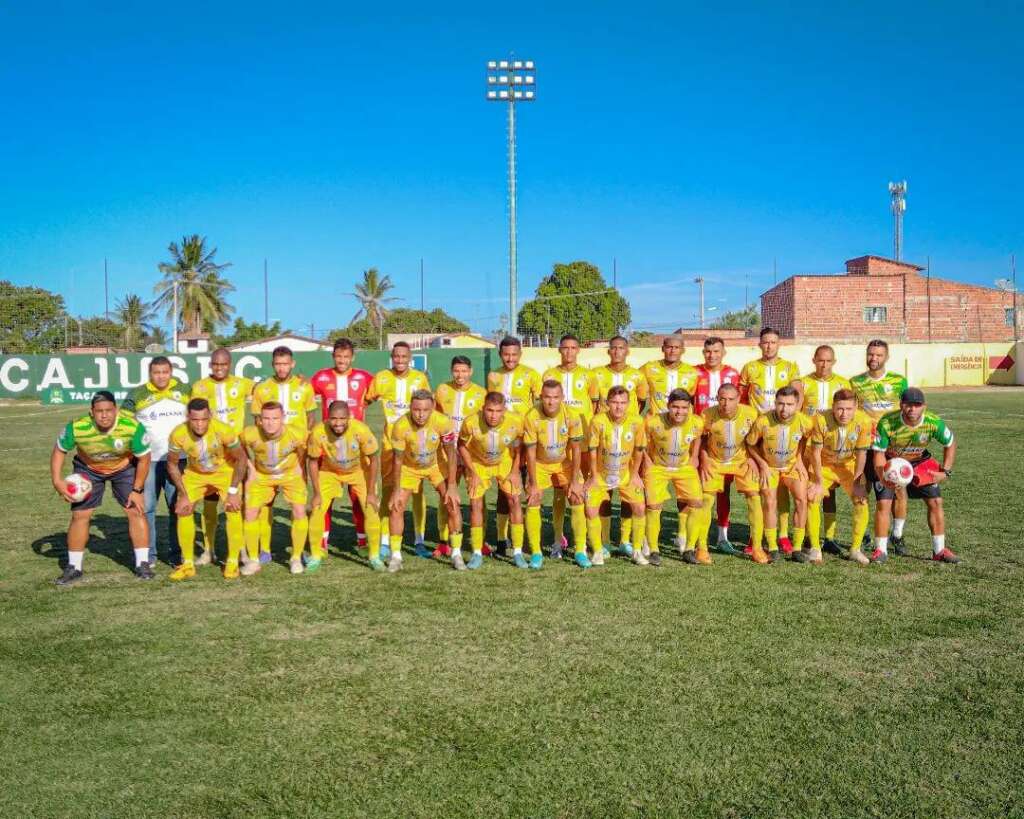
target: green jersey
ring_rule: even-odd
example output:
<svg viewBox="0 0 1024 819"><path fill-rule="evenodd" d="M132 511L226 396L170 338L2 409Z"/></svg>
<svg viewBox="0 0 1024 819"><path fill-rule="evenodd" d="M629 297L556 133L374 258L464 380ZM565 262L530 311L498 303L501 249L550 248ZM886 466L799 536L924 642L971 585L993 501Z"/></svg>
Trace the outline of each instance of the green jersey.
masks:
<svg viewBox="0 0 1024 819"><path fill-rule="evenodd" d="M953 441L953 433L941 418L929 411L925 411L919 424L912 427L906 424L900 410L885 415L877 423L872 446L872 450L885 452L887 458L900 457L913 463L923 458L929 442L933 441L943 447L948 447Z"/></svg>
<svg viewBox="0 0 1024 819"><path fill-rule="evenodd" d="M139 457L150 453L149 437L143 424L126 413L119 412L114 424L109 430L101 431L96 425L91 415L86 415L68 423L57 441L57 447L64 453L77 449L77 458L92 471L104 475L116 473L129 465L132 457Z"/></svg>
<svg viewBox="0 0 1024 819"><path fill-rule="evenodd" d="M908 387L907 379L902 375L894 372L886 371L880 379L874 379L868 371L850 379L851 387L856 394L860 408L876 421L886 414L898 409L901 395Z"/></svg>

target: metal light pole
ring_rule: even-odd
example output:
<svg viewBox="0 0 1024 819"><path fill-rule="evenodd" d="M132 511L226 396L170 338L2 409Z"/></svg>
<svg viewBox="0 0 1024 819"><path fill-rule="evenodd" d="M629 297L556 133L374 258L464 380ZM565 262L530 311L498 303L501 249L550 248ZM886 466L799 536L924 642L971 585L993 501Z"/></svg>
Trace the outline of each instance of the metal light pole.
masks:
<svg viewBox="0 0 1024 819"><path fill-rule="evenodd" d="M905 180L900 182L889 182L888 187L891 197L891 208L894 219L894 258L897 262L902 260L903 242L903 215L906 210L905 196L907 191L907 184Z"/></svg>
<svg viewBox="0 0 1024 819"><path fill-rule="evenodd" d="M509 293L510 325L514 333L517 314L517 236L516 137L515 103L535 100L535 65L533 60L488 60L487 67L487 101L508 102L508 159L509 233Z"/></svg>
<svg viewBox="0 0 1024 819"><path fill-rule="evenodd" d="M173 283L173 302L172 325L172 350L177 355L178 349L178 281L176 278Z"/></svg>
<svg viewBox="0 0 1024 819"><path fill-rule="evenodd" d="M693 282L699 285L699 325L700 329L704 329L705 325L705 312L704 289L704 277L696 277Z"/></svg>

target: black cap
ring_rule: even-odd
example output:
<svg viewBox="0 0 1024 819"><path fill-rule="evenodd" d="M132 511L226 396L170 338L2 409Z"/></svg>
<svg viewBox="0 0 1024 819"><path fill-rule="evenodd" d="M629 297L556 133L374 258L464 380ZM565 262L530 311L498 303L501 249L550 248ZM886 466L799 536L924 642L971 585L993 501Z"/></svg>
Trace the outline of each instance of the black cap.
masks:
<svg viewBox="0 0 1024 819"><path fill-rule="evenodd" d="M901 394L901 403L908 404L925 404L925 396L921 389L914 387L909 387Z"/></svg>

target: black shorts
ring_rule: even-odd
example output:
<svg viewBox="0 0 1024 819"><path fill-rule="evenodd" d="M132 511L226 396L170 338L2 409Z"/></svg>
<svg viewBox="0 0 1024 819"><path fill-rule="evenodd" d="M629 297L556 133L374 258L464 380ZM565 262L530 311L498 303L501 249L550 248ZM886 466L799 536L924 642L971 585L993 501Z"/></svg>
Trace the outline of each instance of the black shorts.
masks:
<svg viewBox="0 0 1024 819"><path fill-rule="evenodd" d="M82 474L88 478L92 484L92 490L90 494L85 500L71 504L72 511L92 509L99 507L104 496L106 484L109 482L115 497L122 507L126 506L130 494L134 487L136 468L134 463L117 472L110 474L101 474L94 471L77 458L73 458L73 465L74 471Z"/></svg>
<svg viewBox="0 0 1024 819"><path fill-rule="evenodd" d="M868 481L873 484L876 500L893 500L896 495L895 490L885 485L876 475L872 459L869 458L865 466L865 475ZM911 499L918 499L937 498L941 497L941 486L935 482L921 486L916 486L912 483L906 487L907 497ZM911 465L915 467L917 463L932 457L926 449L920 459Z"/></svg>

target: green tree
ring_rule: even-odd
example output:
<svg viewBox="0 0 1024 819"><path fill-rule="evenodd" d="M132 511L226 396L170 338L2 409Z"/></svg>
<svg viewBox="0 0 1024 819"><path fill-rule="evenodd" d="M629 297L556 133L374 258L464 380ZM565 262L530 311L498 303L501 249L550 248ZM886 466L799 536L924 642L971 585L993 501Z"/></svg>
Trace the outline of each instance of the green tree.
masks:
<svg viewBox="0 0 1024 819"><path fill-rule="evenodd" d="M121 340L125 348L132 351L141 349L144 345L143 338L152 332L156 313L151 304L144 301L139 295L129 293L124 298L115 302L115 318L122 328Z"/></svg>
<svg viewBox="0 0 1024 819"><path fill-rule="evenodd" d="M363 272L363 280L355 284L353 293L348 293L360 302L360 308L350 321L349 326L356 324L359 320L366 319L377 331L379 347L383 348L383 337L385 321L390 311L385 305L395 302L397 298L385 295L395 287L387 275L381 276L377 268L372 267Z"/></svg>
<svg viewBox="0 0 1024 819"><path fill-rule="evenodd" d="M154 326L143 339L143 348L149 347L151 344L166 350L170 346L171 340L168 336L167 332L162 327Z"/></svg>
<svg viewBox="0 0 1024 819"><path fill-rule="evenodd" d="M195 234L182 238L180 245L174 241L167 247L172 261L159 263L158 267L164 278L153 288L158 295L152 306L165 310L167 317L177 322L179 328L192 332L210 331L228 320L234 309L226 300L226 294L234 290L234 286L221 275L230 263L217 264L214 260L218 249L207 249L205 237ZM177 281L178 316L174 316L174 289Z"/></svg>
<svg viewBox="0 0 1024 819"><path fill-rule="evenodd" d="M229 346L276 336L288 331L282 330L281 323L277 321L270 325L257 322L248 323L239 316L234 322L232 334L226 335L214 335L214 343L218 346Z"/></svg>
<svg viewBox="0 0 1024 819"><path fill-rule="evenodd" d="M124 328L120 323L102 316L70 319L68 339L69 344L93 347L104 347L112 349L120 348L123 344Z"/></svg>
<svg viewBox="0 0 1024 819"><path fill-rule="evenodd" d="M727 312L711 323L710 329L742 329L747 330L756 328L760 325L761 319L758 304L751 304L740 310Z"/></svg>
<svg viewBox="0 0 1024 819"><path fill-rule="evenodd" d="M630 345L637 347L645 347L652 346L655 334L653 332L642 330L635 330L630 333Z"/></svg>
<svg viewBox="0 0 1024 819"><path fill-rule="evenodd" d="M610 288L596 266L586 261L576 261L570 264L555 263L552 274L543 279L537 287L535 298L523 304L518 315L517 328L521 335L548 335L554 338L566 333L574 333L584 343L598 339L606 338L621 332L630 322L631 315L629 304L618 291Z"/></svg>
<svg viewBox="0 0 1024 819"><path fill-rule="evenodd" d="M359 348L372 348L378 346L380 337L389 333L438 333L467 332L469 329L467 325L438 308L431 311L426 311L404 308L398 308L388 311L381 328L375 327L368 318L362 318L349 324L347 327L334 330L328 335L328 341L332 342L339 337L347 337Z"/></svg>
<svg viewBox="0 0 1024 819"><path fill-rule="evenodd" d="M65 303L62 297L41 288L18 286L9 281L0 281L0 354L26 354L50 352L63 346L66 321Z"/></svg>

